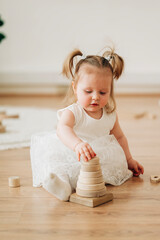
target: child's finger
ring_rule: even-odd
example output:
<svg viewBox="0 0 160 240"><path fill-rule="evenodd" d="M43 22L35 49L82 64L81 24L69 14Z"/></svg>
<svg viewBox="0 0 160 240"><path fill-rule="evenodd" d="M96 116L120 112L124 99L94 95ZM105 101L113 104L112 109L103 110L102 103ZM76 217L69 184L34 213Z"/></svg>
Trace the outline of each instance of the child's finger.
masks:
<svg viewBox="0 0 160 240"><path fill-rule="evenodd" d="M92 157L90 152L88 148L89 147L85 147L83 150L87 158L87 160L91 160Z"/></svg>
<svg viewBox="0 0 160 240"><path fill-rule="evenodd" d="M80 153L78 151L77 156L79 162L80 160Z"/></svg>
<svg viewBox="0 0 160 240"><path fill-rule="evenodd" d="M134 176L138 177L140 174L140 172L138 172L133 169L132 171Z"/></svg>
<svg viewBox="0 0 160 240"><path fill-rule="evenodd" d="M81 155L84 161L88 161L88 159L84 153L81 154Z"/></svg>
<svg viewBox="0 0 160 240"><path fill-rule="evenodd" d="M139 171L142 175L144 171L142 167L141 169L139 166Z"/></svg>
<svg viewBox="0 0 160 240"><path fill-rule="evenodd" d="M86 157L87 152L85 152L85 149L81 149L80 153L84 161L88 161L87 155Z"/></svg>
<svg viewBox="0 0 160 240"><path fill-rule="evenodd" d="M139 165L139 169L142 174L144 173L144 169L142 165L140 163Z"/></svg>
<svg viewBox="0 0 160 240"><path fill-rule="evenodd" d="M85 152L85 154L87 158L87 160L91 160L92 157L91 156L89 152L87 152L89 151Z"/></svg>
<svg viewBox="0 0 160 240"><path fill-rule="evenodd" d="M93 151L92 153L89 149L90 157L91 160L94 156Z"/></svg>
<svg viewBox="0 0 160 240"><path fill-rule="evenodd" d="M139 172L138 168L138 164L135 164L134 169L134 171L138 173Z"/></svg>
<svg viewBox="0 0 160 240"><path fill-rule="evenodd" d="M138 163L138 171L141 175L142 174L144 173L144 169L142 165Z"/></svg>
<svg viewBox="0 0 160 240"><path fill-rule="evenodd" d="M133 175L136 177L137 177L141 174L139 173L134 173Z"/></svg>
<svg viewBox="0 0 160 240"><path fill-rule="evenodd" d="M96 156L96 154L90 146L88 146L88 149L90 153L91 157L92 158Z"/></svg>

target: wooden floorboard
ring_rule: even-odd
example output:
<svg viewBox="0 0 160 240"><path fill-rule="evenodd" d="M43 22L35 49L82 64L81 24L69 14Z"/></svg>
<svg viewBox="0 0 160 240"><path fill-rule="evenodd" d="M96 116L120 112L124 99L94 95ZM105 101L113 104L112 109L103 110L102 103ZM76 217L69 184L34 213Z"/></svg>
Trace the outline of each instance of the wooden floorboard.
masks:
<svg viewBox="0 0 160 240"><path fill-rule="evenodd" d="M91 208L68 202L62 202L51 195L42 188L32 188L32 177L29 150L29 148L25 148L0 151L0 240L4 240L47 239L73 240L86 239L104 239L143 240L160 239L160 184L154 184L150 182L150 175L160 174L160 112L159 97L137 97L118 97L117 102L119 117L122 128L127 136L132 153L136 160L142 163L145 169L144 175L138 178L134 177L119 187L108 186L108 191L113 193L114 197L113 201L95 208ZM63 106L61 98L41 97L33 98L4 97L0 99L0 105L29 106L47 107L58 108ZM8 188L8 176L16 175L20 176L21 182L20 188ZM156 114L157 118L153 119L147 116L141 119L135 119L133 115L146 111L152 114Z"/></svg>

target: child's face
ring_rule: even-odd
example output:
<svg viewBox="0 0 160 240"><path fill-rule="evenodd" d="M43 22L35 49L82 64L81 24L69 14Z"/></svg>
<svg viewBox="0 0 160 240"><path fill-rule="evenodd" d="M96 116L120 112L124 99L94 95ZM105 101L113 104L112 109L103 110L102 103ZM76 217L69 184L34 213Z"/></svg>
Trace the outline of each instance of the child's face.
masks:
<svg viewBox="0 0 160 240"><path fill-rule="evenodd" d="M101 110L107 103L109 99L111 88L112 77L112 73L110 69L100 69L96 67L87 64L83 66L82 65L79 71L79 77L78 82L76 87L75 87L73 82L73 86L74 92L76 94L77 98L78 101L81 105L88 113L91 112L97 113L101 111Z"/></svg>

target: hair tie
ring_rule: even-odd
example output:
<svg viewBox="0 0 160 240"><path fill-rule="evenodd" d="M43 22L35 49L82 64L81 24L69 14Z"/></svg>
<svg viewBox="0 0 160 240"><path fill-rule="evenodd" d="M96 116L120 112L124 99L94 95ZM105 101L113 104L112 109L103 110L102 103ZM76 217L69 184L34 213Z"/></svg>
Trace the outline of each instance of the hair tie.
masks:
<svg viewBox="0 0 160 240"><path fill-rule="evenodd" d="M82 54L84 55L80 56L80 60L84 60L86 57L86 55Z"/></svg>
<svg viewBox="0 0 160 240"><path fill-rule="evenodd" d="M113 57L114 56L110 55L104 58L107 60L108 60L108 63Z"/></svg>

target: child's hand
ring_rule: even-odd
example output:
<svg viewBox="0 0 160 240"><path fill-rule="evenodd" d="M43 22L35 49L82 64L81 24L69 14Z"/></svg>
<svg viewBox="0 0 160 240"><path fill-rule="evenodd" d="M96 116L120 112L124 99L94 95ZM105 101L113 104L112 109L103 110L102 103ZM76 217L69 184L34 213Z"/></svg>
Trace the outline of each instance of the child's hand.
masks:
<svg viewBox="0 0 160 240"><path fill-rule="evenodd" d="M80 157L82 157L84 161L86 161L90 160L97 155L95 153L93 150L90 145L86 142L81 142L79 143L75 146L75 149L74 149L78 158L78 161L80 161Z"/></svg>
<svg viewBox="0 0 160 240"><path fill-rule="evenodd" d="M133 159L131 158L128 162L128 169L130 169L133 173L134 176L138 177L139 175L144 173L144 169L143 166Z"/></svg>

